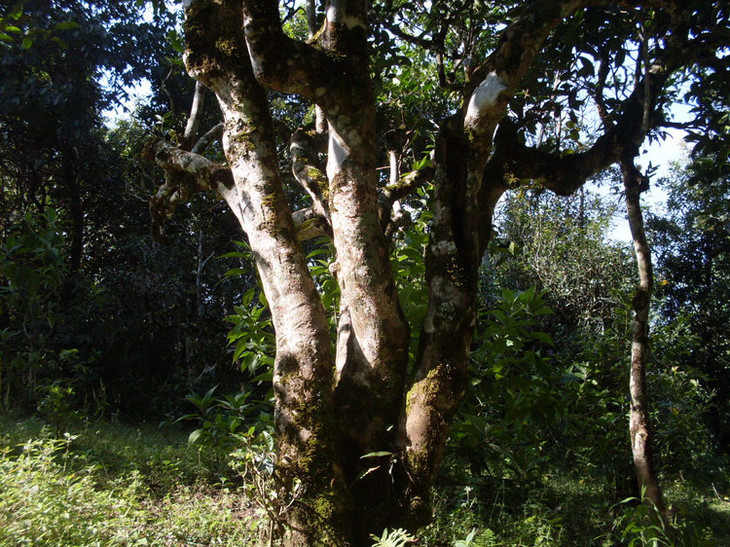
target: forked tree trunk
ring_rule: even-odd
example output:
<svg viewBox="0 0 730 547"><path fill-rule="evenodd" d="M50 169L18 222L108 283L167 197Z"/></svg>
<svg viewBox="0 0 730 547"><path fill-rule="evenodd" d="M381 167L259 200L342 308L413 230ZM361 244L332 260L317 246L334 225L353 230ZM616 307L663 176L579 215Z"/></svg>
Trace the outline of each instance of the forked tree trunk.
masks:
<svg viewBox="0 0 730 547"><path fill-rule="evenodd" d="M194 0L185 2L186 66L190 75L215 93L224 117L223 147L228 166L211 162L197 152L204 147L187 141L179 148L160 140L149 143L145 154L164 168L167 180L150 202L156 232L165 218L194 191L213 190L228 202L248 237L273 318L277 347L274 375L277 443L276 475L283 493L300 483L297 496L283 513L285 546L370 546L369 535L397 525L416 529L431 520L431 489L442 459L450 425L468 386L468 362L476 315L478 268L490 233L494 206L509 182L529 177L561 195L575 191L588 177L619 159L620 143L644 138L636 107L643 95L629 96L616 124L587 151L563 156L528 149L504 120L508 102L552 30L569 14L594 0L537 0L506 31L494 54L469 72L459 111L441 124L431 166L389 188L378 188L375 101L371 74L367 0L327 0L323 27L305 44L283 33L277 2L270 0ZM433 181L432 222L426 257L428 308L423 325L408 325L401 310L390 264L390 248L385 236L391 206L405 188L426 177ZM326 169L317 163L316 136L296 131L291 145L294 176L314 201L308 212L291 212L283 192L265 87L311 100L327 121L328 145ZM332 345L326 314L299 243L308 228L296 226L298 219L317 219L335 244L336 261L332 268L342 294L336 344ZM407 375L410 328L420 328L420 346L411 377ZM660 86L665 73L656 73L652 85ZM310 28L314 12L309 1ZM499 124L494 150L492 139Z"/></svg>
<svg viewBox="0 0 730 547"><path fill-rule="evenodd" d="M641 192L646 188L648 182L636 168L632 158L621 161L622 178L624 182L628 220L632 236L638 271L639 280L632 303L634 312L632 334L630 380L630 436L634 467L638 483L647 502L653 504L661 518L665 518L665 508L662 493L655 470L653 454L653 438L650 425L649 402L646 379L646 371L649 359L649 320L650 304L653 287L653 272L650 246L646 237L640 201Z"/></svg>

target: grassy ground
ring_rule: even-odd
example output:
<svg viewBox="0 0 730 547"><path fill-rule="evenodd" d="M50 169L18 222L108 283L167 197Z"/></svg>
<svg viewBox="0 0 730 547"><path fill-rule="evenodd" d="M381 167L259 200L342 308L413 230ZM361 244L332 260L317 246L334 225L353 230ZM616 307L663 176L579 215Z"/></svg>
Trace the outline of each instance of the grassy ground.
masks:
<svg viewBox="0 0 730 547"><path fill-rule="evenodd" d="M673 534L659 532L648 516L646 507L633 500L615 504L605 485L598 481L584 480L557 474L531 484L482 478L457 488L453 485L443 485L437 494L440 504L435 523L426 531L429 546L457 545L467 532L474 531L471 546L522 546L545 545L578 546L666 545L709 546L730 545L730 500L719 498L711 490L703 491L682 482L665 481L665 496L675 514ZM480 482L487 482L487 487L479 487Z"/></svg>
<svg viewBox="0 0 730 547"><path fill-rule="evenodd" d="M35 419L16 420L0 415L0 546L49 545L57 546L116 545L192 546L197 545L256 545L262 524L255 507L242 493L224 455L189 447L185 433L151 427L132 427L114 423L84 423L67 432L54 429ZM465 479L446 472L436 496L437 517L433 525L421 534L421 546L559 545L665 545L650 541L654 531L640 506L610 502L602 482L555 475L530 483L485 477ZM700 489L681 481L665 483L667 499L676 509L678 528L675 545L730 545L730 501L711 488Z"/></svg>
<svg viewBox="0 0 730 547"><path fill-rule="evenodd" d="M13 421L7 417L0 417L0 546L23 545L73 546L144 545L164 546L201 545L253 545L257 536L257 522L254 508L232 488L227 487L222 471L227 472L220 457L206 455L187 445L187 437L180 433L160 431L157 427L131 427L110 423L88 424L65 434L47 427L38 420Z"/></svg>

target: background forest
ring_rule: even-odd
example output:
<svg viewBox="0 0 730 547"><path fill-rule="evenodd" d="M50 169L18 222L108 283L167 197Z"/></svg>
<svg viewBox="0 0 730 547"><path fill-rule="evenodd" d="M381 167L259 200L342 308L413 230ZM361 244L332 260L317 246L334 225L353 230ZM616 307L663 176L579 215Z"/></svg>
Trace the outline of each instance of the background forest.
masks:
<svg viewBox="0 0 730 547"><path fill-rule="evenodd" d="M141 157L149 137L182 138L196 87L181 65L180 13L135 0L1 2L0 8L0 545L244 545L272 535L285 504L271 487L272 411L270 383L275 344L271 320L243 234L231 212L211 194L195 194L165 225L165 243L154 240L148 202L161 183L162 172ZM650 182L667 194L667 204L645 212L655 263L648 384L657 470L674 518L672 531L650 517L634 478L628 429L631 316L637 269L631 244L609 238L615 223L626 223L620 173L610 170L570 198L527 187L509 194L498 208L496 230L480 272L481 311L472 353L470 391L452 430L436 494L434 523L418 536L422 545L720 545L730 542L730 344L730 179L725 148L699 140L664 178ZM435 63L430 75L411 68L410 53L392 35L380 43L402 64L379 82L383 118L403 120L403 138L415 142L431 139L434 127L410 125L412 111L448 112L429 90L440 84ZM412 199L393 239L392 263L406 318L416 325L425 315L426 287L420 282L429 223L429 187L424 185ZM283 173L290 173L292 158L285 140L295 128L314 123L313 107L290 96L271 94L283 117L279 155ZM303 243L326 307L336 307L339 295L329 269L332 245L319 241ZM716 114L728 87L699 78L682 92L697 118ZM562 117L555 103L544 103L544 138L579 142L590 135L590 124ZM374 544L406 545L413 537L387 529ZM207 129L218 124L218 107L209 95L201 124ZM133 102L129 90L143 80L151 82L151 94ZM292 32L307 32L302 12L291 12ZM292 180L284 183L293 200L305 203L307 198ZM411 92L396 96L391 85L395 78Z"/></svg>

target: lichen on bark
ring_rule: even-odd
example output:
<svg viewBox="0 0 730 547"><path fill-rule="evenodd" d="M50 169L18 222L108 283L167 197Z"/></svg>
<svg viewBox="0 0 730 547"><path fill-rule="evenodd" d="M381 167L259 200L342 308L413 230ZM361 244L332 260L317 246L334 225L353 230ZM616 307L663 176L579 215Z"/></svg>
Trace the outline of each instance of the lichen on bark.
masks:
<svg viewBox="0 0 730 547"><path fill-rule="evenodd" d="M569 157L527 148L505 118L509 101L553 29L577 7L604 2L573 0L538 0L506 27L491 56L466 70L460 106L440 125L430 165L416 176L393 180L389 189L379 189L375 96L368 38L368 3L363 0L329 0L321 30L304 43L284 34L277 3L266 0L194 0L186 4L186 63L189 73L214 91L224 116L223 149L229 164L226 172L169 149L159 149L156 160L168 170L168 183L158 192L156 214L163 217L193 190L214 189L228 202L248 236L272 314L277 337L277 354L274 369L278 452L277 471L289 488L297 478L305 485L303 497L286 516L290 531L286 545L368 545L369 534L398 522L415 529L430 518L430 494L454 416L468 386L468 360L476 318L478 269L491 231L494 206L506 189L529 178L562 195L574 191L592 174L617 160L617 151L638 146L646 133L636 126L646 105L636 93L626 100L619 121L586 150ZM332 348L328 320L297 237L297 229L283 190L267 90L296 94L313 103L327 118L329 150L325 169L318 150L306 151L292 138L292 173L312 197L311 215L321 221L336 250L335 278L341 293L336 349ZM422 177L433 182L426 273L428 305L419 336L419 349L411 373L407 371L411 329L401 310L390 262L390 247L384 232L393 202L422 183ZM652 73L649 87L662 85L665 75ZM366 457L377 450L388 456Z"/></svg>

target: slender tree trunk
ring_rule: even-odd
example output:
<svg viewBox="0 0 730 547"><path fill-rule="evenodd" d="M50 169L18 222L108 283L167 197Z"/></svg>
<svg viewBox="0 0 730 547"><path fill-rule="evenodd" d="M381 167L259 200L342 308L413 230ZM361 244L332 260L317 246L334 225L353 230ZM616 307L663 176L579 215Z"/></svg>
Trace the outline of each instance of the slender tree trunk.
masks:
<svg viewBox="0 0 730 547"><path fill-rule="evenodd" d="M657 477L653 459L653 440L650 425L649 405L646 378L646 370L649 359L649 321L650 303L653 286L653 271L650 247L645 233L640 201L640 195L648 182L635 167L632 158L621 162L622 173L626 194L627 214L633 241L639 276L639 281L633 300L633 309L634 313L631 358L630 383L631 406L630 411L630 435L634 467L639 486L644 494L646 500L655 506L660 515L664 518L665 510L662 493Z"/></svg>

